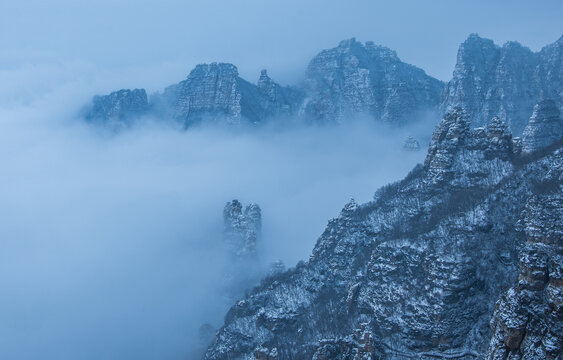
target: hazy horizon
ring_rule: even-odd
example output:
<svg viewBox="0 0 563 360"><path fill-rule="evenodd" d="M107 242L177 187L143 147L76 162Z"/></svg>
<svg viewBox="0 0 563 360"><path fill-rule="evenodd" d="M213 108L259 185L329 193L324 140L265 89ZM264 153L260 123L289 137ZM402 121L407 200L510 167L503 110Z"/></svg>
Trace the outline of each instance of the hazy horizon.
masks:
<svg viewBox="0 0 563 360"><path fill-rule="evenodd" d="M48 3L32 0L24 2L5 2L0 8L0 69L11 70L27 66L80 64L96 71L96 76L109 85L96 87L95 92L108 91L112 88L145 88L151 92L184 79L195 64L215 61L235 63L243 77L252 82L256 81L262 68L266 68L273 79L283 84L295 84L303 75L308 61L321 50L334 47L342 40L355 37L360 41L373 41L396 51L401 60L421 68L429 74L443 81L449 80L453 71L458 46L471 32L492 39L500 46L507 41L517 41L535 51L559 38L562 33L559 15L563 10L563 3L556 1L543 1L544 6L524 1L512 1L508 7L504 3L435 1L429 4L410 0L389 3L385 2L359 1L352 3L316 1L263 2L252 0L240 2L214 1L164 1L155 6L149 1L99 1L94 3L57 0Z"/></svg>

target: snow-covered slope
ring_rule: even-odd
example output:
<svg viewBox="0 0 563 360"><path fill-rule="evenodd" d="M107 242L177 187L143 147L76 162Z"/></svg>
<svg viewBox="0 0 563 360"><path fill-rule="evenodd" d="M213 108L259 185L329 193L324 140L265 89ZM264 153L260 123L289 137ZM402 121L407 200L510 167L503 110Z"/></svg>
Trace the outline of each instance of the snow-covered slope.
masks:
<svg viewBox="0 0 563 360"><path fill-rule="evenodd" d="M469 115L457 107L447 114L435 130L425 163L416 167L404 180L378 189L373 201L365 204L348 203L337 218L331 220L317 242L310 259L285 272L268 277L246 297L237 302L226 315L225 322L205 355L206 359L322 359L482 358L487 352L491 336L489 325L498 297L517 281L520 251L526 243L526 235L519 224L534 198L540 196L560 196L563 166L563 152L561 140L530 153L522 153L519 139L513 139L506 124L498 118L493 120L488 128L470 129ZM561 333L549 339L555 350L561 352ZM560 294L562 282L553 280L551 293ZM561 245L561 228L550 241ZM499 337L500 326L495 325L495 338ZM561 316L561 308L556 306L556 316ZM545 314L540 312L535 316L542 318Z"/></svg>

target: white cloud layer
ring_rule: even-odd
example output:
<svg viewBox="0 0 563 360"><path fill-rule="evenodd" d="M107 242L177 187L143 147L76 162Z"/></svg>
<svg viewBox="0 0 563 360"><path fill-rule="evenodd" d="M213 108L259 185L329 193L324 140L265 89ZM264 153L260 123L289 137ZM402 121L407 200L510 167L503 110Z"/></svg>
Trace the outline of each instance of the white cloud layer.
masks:
<svg viewBox="0 0 563 360"><path fill-rule="evenodd" d="M197 128L184 132L163 124L146 123L117 134L84 124L76 115L93 86L112 86L101 82L98 70L82 63L50 63L3 70L0 91L0 288L3 295L0 299L0 359L182 359L193 356L199 326L208 321L218 327L230 303L221 294L226 260L221 244L222 208L232 198L259 203L263 211L263 240L258 246L264 266L279 258L292 267L299 259L306 259L329 218L336 216L351 196L362 202L368 201L379 186L402 177L424 156L424 151L412 154L401 149L407 133L429 134L433 125L425 124L418 130L393 131L359 120L342 127L267 127L246 131L230 131L214 128Z"/></svg>

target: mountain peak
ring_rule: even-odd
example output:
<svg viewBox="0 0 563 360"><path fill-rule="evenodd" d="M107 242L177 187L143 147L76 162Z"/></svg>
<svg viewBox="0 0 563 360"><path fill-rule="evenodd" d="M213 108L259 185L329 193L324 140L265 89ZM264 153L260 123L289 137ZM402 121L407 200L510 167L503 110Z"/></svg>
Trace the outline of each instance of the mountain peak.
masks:
<svg viewBox="0 0 563 360"><path fill-rule="evenodd" d="M427 182L436 185L446 184L460 188L486 184L497 183L511 169L510 160L514 154L512 136L505 122L498 118L493 119L487 129L481 128L470 129L469 117L466 111L458 106L447 113L440 124L435 129L424 164L427 170ZM490 178L484 178L482 174L491 174ZM494 167L502 169L497 171L490 171ZM467 164L473 164L468 169Z"/></svg>
<svg viewBox="0 0 563 360"><path fill-rule="evenodd" d="M91 108L87 113L85 118L90 121L101 121L110 122L112 126L119 125L123 125L132 118L142 115L148 108L148 99L145 89L122 89L103 96L94 96Z"/></svg>
<svg viewBox="0 0 563 360"><path fill-rule="evenodd" d="M339 42L338 47L339 48L349 48L357 44L361 45L361 43L357 42L355 37L351 37L353 38L343 40Z"/></svg>
<svg viewBox="0 0 563 360"><path fill-rule="evenodd" d="M560 112L555 102L551 99L547 99L536 104L534 107L533 113L523 133L522 142L522 151L525 153L529 153L550 145L559 140L563 137L563 121L560 115Z"/></svg>
<svg viewBox="0 0 563 360"><path fill-rule="evenodd" d="M500 118L492 120L488 129L469 130L468 114L459 107L448 112L436 129L429 152L430 165L415 168L403 181L383 187L373 202L359 205L351 201L344 208L338 218L330 220L317 242L310 259L285 272L268 278L232 307L204 358L208 360L240 358L275 359L305 359L483 358L491 343L490 359L507 359L517 347L530 359L556 358L561 351L561 322L558 317L561 301L561 258L557 247L561 242L562 196L558 190L562 168L563 153L560 148L534 158L514 160L509 143L495 140L508 136L505 123ZM522 212L527 213L526 234L516 228ZM497 301L502 292L513 285L509 302ZM545 193L527 206L527 199L537 191ZM526 236L539 244L526 244ZM523 261L519 263L518 255L523 247ZM511 296L517 291L523 296Z"/></svg>
<svg viewBox="0 0 563 360"><path fill-rule="evenodd" d="M461 106L469 112L472 127L484 127L495 117L505 120L514 136L520 136L532 113L534 105L545 98L553 98L561 108L560 94L561 82L561 47L556 43L546 46L539 52L535 52L515 41L510 41L500 47L491 40L482 38L476 34L472 34L459 46L457 61L452 79L446 87L442 108L447 109L453 106Z"/></svg>
<svg viewBox="0 0 563 360"><path fill-rule="evenodd" d="M399 124L404 123L416 117L417 112L437 110L443 88L443 83L429 76L420 69L400 61L395 51L385 47L376 45L372 42L368 42L364 45L353 38L341 41L337 48L323 50L312 59L307 69L307 90L312 95L305 109L308 114L321 121L340 122L346 118L360 114L369 115L384 122ZM406 84L398 90L397 84Z"/></svg>
<svg viewBox="0 0 563 360"><path fill-rule="evenodd" d="M494 42L493 40L479 36L477 33L471 33L467 38L460 46L460 48L469 48L473 47L490 48L498 48L498 47Z"/></svg>
<svg viewBox="0 0 563 360"><path fill-rule="evenodd" d="M238 76L238 68L234 65L230 63L223 63L214 62L210 63L205 63L196 65L194 69L189 73L188 78L191 76L200 76L204 74L216 74L226 76L224 75L231 76Z"/></svg>

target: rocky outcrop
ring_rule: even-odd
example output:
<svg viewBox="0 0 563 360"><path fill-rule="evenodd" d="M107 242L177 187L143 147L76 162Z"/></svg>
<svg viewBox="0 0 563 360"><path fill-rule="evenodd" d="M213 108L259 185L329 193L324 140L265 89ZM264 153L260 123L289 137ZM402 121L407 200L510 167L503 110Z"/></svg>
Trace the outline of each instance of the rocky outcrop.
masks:
<svg viewBox="0 0 563 360"><path fill-rule="evenodd" d="M261 237L262 220L260 207L256 204L252 203L245 207L236 199L226 203L223 212L224 231L223 236L224 246L217 250L223 250L224 254L217 254L218 261L216 265L220 266L221 278L215 279L216 292L215 296L225 302L225 305L231 304L243 295L245 291L259 283L259 280L266 274L261 266L257 246L257 242ZM193 348L189 358L200 358L214 339L217 330L208 322L200 326L198 346ZM284 270L283 264L277 264L276 273Z"/></svg>
<svg viewBox="0 0 563 360"><path fill-rule="evenodd" d="M123 89L104 96L96 96L93 98L92 105L86 112L85 117L88 121L95 122L101 122L112 125L125 125L132 120L146 113L148 109L148 104L147 95L144 89L137 89L131 90L127 89Z"/></svg>
<svg viewBox="0 0 563 360"><path fill-rule="evenodd" d="M242 205L237 199L227 203L223 211L225 240L228 245L229 250L234 256L241 257L256 256L256 243L260 236L261 232L261 210L259 206L253 203L246 206L243 211Z"/></svg>
<svg viewBox="0 0 563 360"><path fill-rule="evenodd" d="M420 151L420 145L418 141L414 138L412 136L408 136L405 140L403 144L403 149L409 151Z"/></svg>
<svg viewBox="0 0 563 360"><path fill-rule="evenodd" d="M229 124L241 124L241 100L242 96L238 82L238 70L233 64L215 63L198 65L191 71L186 80L166 88L162 96L156 98L160 108L168 111L173 118L183 123L186 127L205 120L210 121L223 121Z"/></svg>
<svg viewBox="0 0 563 360"><path fill-rule="evenodd" d="M493 334L491 340L487 358L492 360L501 359L524 359L533 360L562 358L563 352L563 190L563 180L560 175L552 174L555 178L549 177L545 180L552 184L542 189L541 193L530 198L523 213L522 225L527 239L526 243L520 255L520 266L518 283L501 296L496 305L491 324Z"/></svg>
<svg viewBox="0 0 563 360"><path fill-rule="evenodd" d="M239 77L237 66L226 63L199 64L191 71L186 80L166 88L162 94L154 94L151 99L153 113L161 117L174 119L187 127L202 123L223 123L228 125L257 124L272 118L286 117L296 114L302 101L303 95L301 90L291 87L282 87L268 77L267 73L264 69L256 86Z"/></svg>
<svg viewBox="0 0 563 360"><path fill-rule="evenodd" d="M509 42L500 47L494 44L492 40L484 39L473 33L458 49L457 61L452 80L448 83L444 95L443 109L447 110L459 105L468 111L472 127L486 126L492 117L499 117L507 123L513 134L520 135L532 114L533 106L543 99L553 99L559 108L563 108L563 65L562 61L563 49L563 36L553 44L544 47L540 52L535 53L516 42Z"/></svg>
<svg viewBox="0 0 563 360"><path fill-rule="evenodd" d="M368 324L364 323L351 334L345 337L331 340L327 339L320 340L318 347L313 355L312 360L373 360L374 348L374 337L372 333L369 329Z"/></svg>
<svg viewBox="0 0 563 360"><path fill-rule="evenodd" d="M526 244L526 237L518 226L521 213L526 210L529 198L561 184L563 168L563 151L559 142L525 157L520 155L502 119L493 120L488 128L470 129L468 114L459 108L446 115L434 132L425 163L416 167L403 181L383 187L377 192L372 202L360 205L350 200L337 218L331 220L317 242L310 259L287 271L269 277L231 308L214 342L205 355L206 359L252 359L257 348L276 349L276 359L369 358L391 359L482 358L487 352L491 335L489 324L498 297L517 280L519 252ZM553 214L545 214L546 219L553 219ZM367 336L357 336L358 330Z"/></svg>
<svg viewBox="0 0 563 360"><path fill-rule="evenodd" d="M260 347L261 348L257 348L254 352L254 359L257 360L276 360L278 359L277 355L277 349L271 349Z"/></svg>
<svg viewBox="0 0 563 360"><path fill-rule="evenodd" d="M266 70L262 70L257 85L250 84L246 82L243 93L243 116L249 119L256 124L272 118L285 118L298 115L305 95L304 91L297 87L284 87L274 82L268 75Z"/></svg>
<svg viewBox="0 0 563 360"><path fill-rule="evenodd" d="M545 100L535 105L533 113L527 126L525 127L522 138L522 151L526 153L530 153L547 146L562 138L563 136L563 120L560 115L560 112L553 100Z"/></svg>
<svg viewBox="0 0 563 360"><path fill-rule="evenodd" d="M143 111L149 112L157 118L172 118L187 127L204 122L217 122L231 125L264 123L268 120L299 116L318 122L342 122L347 115L353 116L366 115L389 123L398 124L415 121L428 111L437 111L444 84L426 74L421 69L401 62L394 51L368 42L364 45L352 39L340 43L337 48L322 51L310 62L304 86L282 86L274 82L268 75L266 69L262 71L256 85L240 78L236 66L224 63L199 64L191 71L186 80L168 87L161 93L153 94L150 99L150 112L146 102Z"/></svg>
<svg viewBox="0 0 563 360"><path fill-rule="evenodd" d="M372 42L361 43L353 39L341 41L338 47L321 52L310 61L307 71L306 86L308 97L306 101L306 112L318 121L341 122L348 116L367 115L388 123L399 124L414 121L427 111L437 110L444 85L439 81L425 74L423 70L400 61L395 52L385 47L376 45Z"/></svg>
<svg viewBox="0 0 563 360"><path fill-rule="evenodd" d="M304 83L299 86L281 86L273 81L263 69L256 85L242 79L235 65L222 63L201 64L195 67L185 80L151 96L149 104L135 91L124 90L94 99L94 109L89 117L107 121L132 117L148 111L158 119L174 118L186 127L203 122L219 122L231 125L263 123L273 119L296 117L322 123L340 123L354 117L364 116L395 125L400 125L417 121L441 110L445 112L459 106L468 111L471 127L485 127L494 116L507 123L513 134L521 135L536 103L551 98L559 109L563 108L562 75L563 37L535 53L516 42L509 42L501 47L473 33L460 47L452 80L445 86L442 82L427 75L423 70L401 61L393 50L367 42L363 44L353 39L343 41L335 48L322 51L312 59L308 66Z"/></svg>

